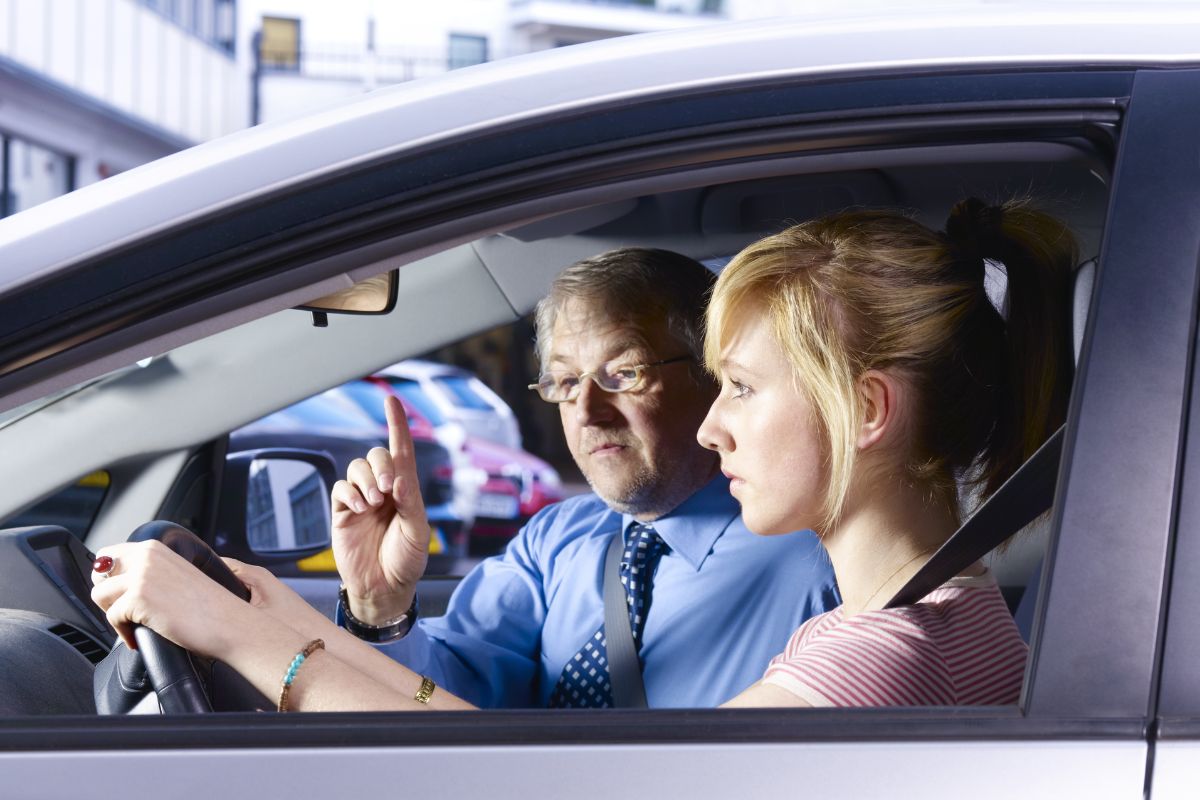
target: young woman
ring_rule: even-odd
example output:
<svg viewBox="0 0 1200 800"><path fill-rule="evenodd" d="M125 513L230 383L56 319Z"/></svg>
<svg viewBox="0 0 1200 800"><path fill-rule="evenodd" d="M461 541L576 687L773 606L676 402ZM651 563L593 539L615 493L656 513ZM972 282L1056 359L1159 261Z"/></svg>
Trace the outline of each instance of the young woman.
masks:
<svg viewBox="0 0 1200 800"><path fill-rule="evenodd" d="M801 224L744 249L720 275L709 310L706 360L723 385L697 438L719 454L748 528L765 535L812 527L818 531L834 566L844 605L803 624L758 682L729 704L842 706L1010 704L1018 700L1027 652L992 576L978 563L913 605L884 610L888 600L959 526L961 494L982 499L995 490L1064 420L1071 379L1067 299L1076 252L1072 237L1059 222L1017 205L990 207L971 199L953 209L943 234L896 214L879 212L841 214ZM984 285L989 261L1007 275L1006 321L993 305Z"/></svg>

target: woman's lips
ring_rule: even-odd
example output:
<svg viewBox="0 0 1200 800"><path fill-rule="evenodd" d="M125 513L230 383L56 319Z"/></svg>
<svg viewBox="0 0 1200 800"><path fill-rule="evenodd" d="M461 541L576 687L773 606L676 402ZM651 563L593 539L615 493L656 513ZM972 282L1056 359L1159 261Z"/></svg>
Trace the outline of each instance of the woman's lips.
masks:
<svg viewBox="0 0 1200 800"><path fill-rule="evenodd" d="M738 488L746 482L741 478L735 474L724 468L722 468L722 474L730 480L730 490Z"/></svg>

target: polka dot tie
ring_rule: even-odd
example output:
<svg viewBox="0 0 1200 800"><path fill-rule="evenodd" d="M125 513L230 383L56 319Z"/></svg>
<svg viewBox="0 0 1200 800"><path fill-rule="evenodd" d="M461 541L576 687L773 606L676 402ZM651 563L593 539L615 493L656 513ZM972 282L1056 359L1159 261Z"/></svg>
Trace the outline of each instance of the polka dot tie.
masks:
<svg viewBox="0 0 1200 800"><path fill-rule="evenodd" d="M548 705L552 708L604 708L613 706L612 690L608 667L605 630L603 624L568 662L557 683ZM669 548L651 526L639 523L629 525L625 548L620 567L620 579L625 591L630 617L632 636L635 648L640 651L642 634L651 599L651 583L658 561Z"/></svg>

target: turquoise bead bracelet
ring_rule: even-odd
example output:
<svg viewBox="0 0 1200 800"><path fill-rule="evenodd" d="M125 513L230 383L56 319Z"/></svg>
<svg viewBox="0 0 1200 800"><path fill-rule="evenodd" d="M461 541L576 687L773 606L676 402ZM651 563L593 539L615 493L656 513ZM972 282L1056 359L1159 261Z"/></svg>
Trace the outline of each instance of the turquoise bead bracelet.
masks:
<svg viewBox="0 0 1200 800"><path fill-rule="evenodd" d="M318 649L324 649L324 642L320 639L315 639L310 642L294 657L287 670L281 684L281 692L278 704L278 712L288 712L288 698L292 684L300 667L309 656Z"/></svg>

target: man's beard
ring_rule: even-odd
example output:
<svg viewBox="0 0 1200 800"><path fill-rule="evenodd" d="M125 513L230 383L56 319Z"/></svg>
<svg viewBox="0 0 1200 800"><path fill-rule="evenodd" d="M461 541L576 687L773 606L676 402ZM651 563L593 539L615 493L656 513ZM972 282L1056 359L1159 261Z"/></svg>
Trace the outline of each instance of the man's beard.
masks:
<svg viewBox="0 0 1200 800"><path fill-rule="evenodd" d="M612 492L599 487L587 470L582 471L591 489L614 511L636 517L652 519L667 514L689 497L699 487L690 470L667 470L658 465L641 464L634 472L622 481L622 485Z"/></svg>

